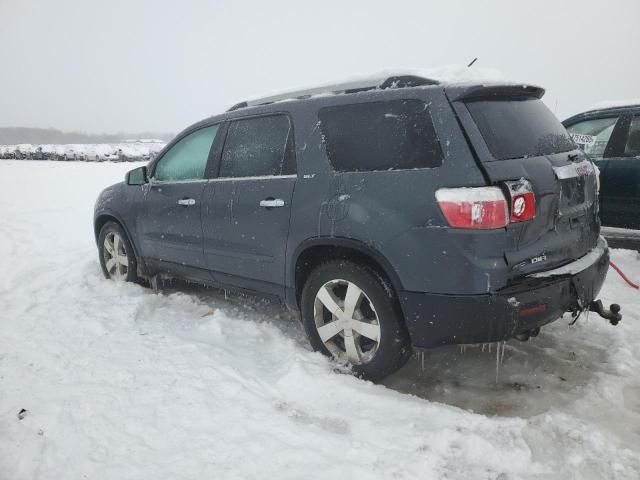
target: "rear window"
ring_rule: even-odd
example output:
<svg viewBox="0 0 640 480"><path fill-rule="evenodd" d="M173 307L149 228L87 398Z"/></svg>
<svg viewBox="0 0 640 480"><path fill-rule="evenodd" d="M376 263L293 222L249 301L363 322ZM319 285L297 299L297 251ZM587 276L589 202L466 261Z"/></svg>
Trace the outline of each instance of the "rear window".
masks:
<svg viewBox="0 0 640 480"><path fill-rule="evenodd" d="M333 106L320 109L319 114L320 126L329 159L336 171L376 171L438 167L442 164L442 153L427 105L420 100L397 100Z"/></svg>
<svg viewBox="0 0 640 480"><path fill-rule="evenodd" d="M550 154L569 151L576 148L574 143L560 122L541 100L536 99L508 100L486 100L468 102L467 107L480 131L492 155L497 159L502 160Z"/></svg>

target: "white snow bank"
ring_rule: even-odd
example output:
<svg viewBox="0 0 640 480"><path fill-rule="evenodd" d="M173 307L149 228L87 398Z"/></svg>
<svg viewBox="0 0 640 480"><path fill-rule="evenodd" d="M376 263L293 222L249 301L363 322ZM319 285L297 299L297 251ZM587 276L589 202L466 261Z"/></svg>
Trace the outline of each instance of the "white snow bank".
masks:
<svg viewBox="0 0 640 480"><path fill-rule="evenodd" d="M607 100L599 102L591 106L587 111L619 107L636 106L640 105L640 97L635 99L617 100Z"/></svg>
<svg viewBox="0 0 640 480"><path fill-rule="evenodd" d="M137 158L139 159L148 158L157 153L165 146L165 142L158 140L148 139L150 140L139 140L120 143L96 144L28 144L0 145L0 158L18 151L24 155L45 154L54 154L61 157L65 156L69 159L84 157L84 159L93 160L106 160L118 158L122 156L130 158Z"/></svg>
<svg viewBox="0 0 640 480"><path fill-rule="evenodd" d="M300 326L279 305L235 296L230 300L213 290L185 286L159 294L135 285L105 281L100 271L91 225L92 207L98 191L137 165L3 161L0 168L0 479L239 479L392 478L505 479L637 479L640 475L640 295L611 273L602 292L604 302L620 301L625 318L615 329L593 315L568 328L566 319L544 328L540 336L528 343L508 342L499 382L495 384L495 353L471 347L462 355L456 346L432 350L422 362L415 359L385 383L389 388L339 373L330 361L310 351ZM640 279L640 262L636 253L615 250L613 259L634 279ZM22 408L28 410L21 421L17 415Z"/></svg>

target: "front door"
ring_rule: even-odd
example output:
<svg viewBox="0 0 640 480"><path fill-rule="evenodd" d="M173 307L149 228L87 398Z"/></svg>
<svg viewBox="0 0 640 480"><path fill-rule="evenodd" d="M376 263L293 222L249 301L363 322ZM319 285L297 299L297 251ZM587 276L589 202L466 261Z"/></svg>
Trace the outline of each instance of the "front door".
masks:
<svg viewBox="0 0 640 480"><path fill-rule="evenodd" d="M279 294L284 283L285 267L285 257L293 191L296 180L292 128L287 115L271 115L237 120L230 122L221 157L218 176L208 182L203 195L202 218L205 262L216 281Z"/></svg>
<svg viewBox="0 0 640 480"><path fill-rule="evenodd" d="M156 262L169 271L184 274L184 268L205 269L202 245L201 202L206 183L205 172L215 138L218 131L218 124L191 132L175 143L152 167L149 184L145 186L145 193L138 221L139 234L143 256L151 262Z"/></svg>

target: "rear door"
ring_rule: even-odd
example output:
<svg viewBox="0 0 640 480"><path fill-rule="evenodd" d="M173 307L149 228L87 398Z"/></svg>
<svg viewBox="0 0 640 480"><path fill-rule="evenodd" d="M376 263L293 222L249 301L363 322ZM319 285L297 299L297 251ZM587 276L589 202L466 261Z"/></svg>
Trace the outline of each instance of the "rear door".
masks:
<svg viewBox="0 0 640 480"><path fill-rule="evenodd" d="M191 132L178 141L158 159L151 170L149 183L144 186L144 195L137 222L143 256L151 262L155 262L171 272L185 274L184 269L205 269L202 245L202 231L200 215L202 195L206 184L205 173L211 150L219 128L217 124Z"/></svg>
<svg viewBox="0 0 640 480"><path fill-rule="evenodd" d="M640 229L640 116L623 115L620 120L617 128L612 136L605 181L601 185L602 215L603 224L608 226L631 229Z"/></svg>
<svg viewBox="0 0 640 480"><path fill-rule="evenodd" d="M220 161L218 175L207 184L203 197L202 223L203 227L205 261L216 281L271 293L281 293L285 271L285 256L291 209L291 201L296 180L292 123L286 114L278 114L238 119L230 122Z"/></svg>
<svg viewBox="0 0 640 480"><path fill-rule="evenodd" d="M596 246L599 233L599 222L597 217L596 182L595 169L589 159L574 143L562 125L540 99L543 92L524 87L502 88L477 92L454 101L454 106L476 152L480 164L490 184L501 186L508 196L508 182L528 181L535 195L535 218L522 222L511 223L506 227L507 243L504 255L513 277L551 268L579 258Z"/></svg>
<svg viewBox="0 0 640 480"><path fill-rule="evenodd" d="M621 158L624 151L630 120L628 115L623 115L619 113L605 113L580 120L567 126L567 130L579 147L585 151L598 167L600 171L600 218L603 225L610 226L621 226L623 222L623 211L632 208L624 203L624 199L631 203L635 202L637 208L637 186L638 174L632 171L624 172L633 165L615 161Z"/></svg>

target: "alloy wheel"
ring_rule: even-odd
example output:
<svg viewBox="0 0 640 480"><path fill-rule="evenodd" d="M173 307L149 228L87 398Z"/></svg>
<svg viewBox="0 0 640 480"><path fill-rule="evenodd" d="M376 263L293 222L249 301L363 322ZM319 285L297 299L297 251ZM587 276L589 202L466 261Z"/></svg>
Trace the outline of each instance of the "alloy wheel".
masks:
<svg viewBox="0 0 640 480"><path fill-rule="evenodd" d="M126 280L128 272L128 267L129 263L124 241L118 233L111 231L105 236L103 246L103 252L106 269L110 277L117 280Z"/></svg>
<svg viewBox="0 0 640 480"><path fill-rule="evenodd" d="M367 363L373 358L380 345L380 323L375 307L367 295L355 283L337 278L326 283L317 291L314 303L314 319L317 332L322 342L332 355L341 361L348 362L354 365L359 365Z"/></svg>

